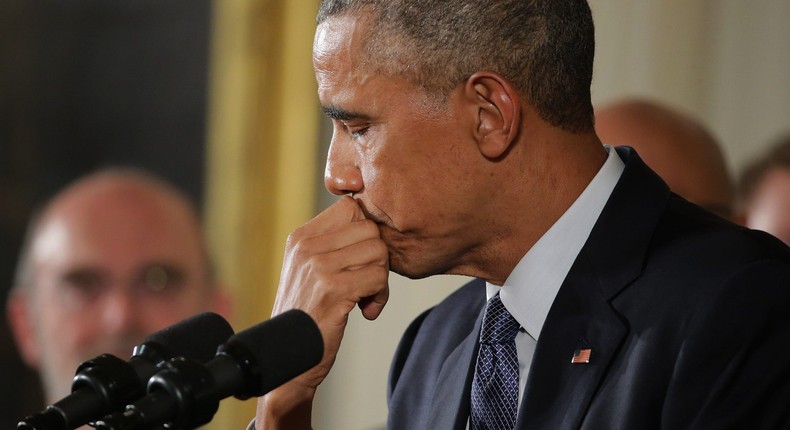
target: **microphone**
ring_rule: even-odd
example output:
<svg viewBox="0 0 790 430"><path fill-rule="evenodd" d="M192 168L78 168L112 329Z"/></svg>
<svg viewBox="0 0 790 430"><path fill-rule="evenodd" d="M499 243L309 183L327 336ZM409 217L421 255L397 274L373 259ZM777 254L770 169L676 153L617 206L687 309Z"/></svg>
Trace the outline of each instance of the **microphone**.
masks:
<svg viewBox="0 0 790 430"><path fill-rule="evenodd" d="M110 354L103 354L82 363L78 368L72 384L72 393L39 413L27 417L18 423L17 430L71 430L114 411L122 410L124 406L144 396L148 380L170 359L177 355L182 355L205 363L214 356L217 347L233 335L233 330L225 319L214 313L206 312L186 319L151 335L141 344L135 347L128 362Z"/></svg>
<svg viewBox="0 0 790 430"><path fill-rule="evenodd" d="M125 411L107 416L91 425L100 430L139 430L164 427L170 429L193 429L211 421L219 406L219 401L227 397L234 396L242 400L263 395L318 364L323 357L323 341L320 331L312 318L303 311L294 309L238 333L217 349L217 355L204 365L185 358L175 358L149 380L147 396L128 406Z"/></svg>

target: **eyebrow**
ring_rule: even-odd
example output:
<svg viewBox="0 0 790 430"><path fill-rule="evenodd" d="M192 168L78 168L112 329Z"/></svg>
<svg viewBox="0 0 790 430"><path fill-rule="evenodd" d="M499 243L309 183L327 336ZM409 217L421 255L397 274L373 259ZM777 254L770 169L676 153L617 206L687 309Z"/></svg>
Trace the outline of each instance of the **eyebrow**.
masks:
<svg viewBox="0 0 790 430"><path fill-rule="evenodd" d="M75 283L87 277L98 278L107 278L108 274L100 268L89 266L80 266L69 268L60 275L60 279L66 282Z"/></svg>
<svg viewBox="0 0 790 430"><path fill-rule="evenodd" d="M365 114L354 112L349 111L334 105L323 106L322 109L325 115L332 119L343 121L347 121L355 119L363 119L367 120L370 119L370 116Z"/></svg>

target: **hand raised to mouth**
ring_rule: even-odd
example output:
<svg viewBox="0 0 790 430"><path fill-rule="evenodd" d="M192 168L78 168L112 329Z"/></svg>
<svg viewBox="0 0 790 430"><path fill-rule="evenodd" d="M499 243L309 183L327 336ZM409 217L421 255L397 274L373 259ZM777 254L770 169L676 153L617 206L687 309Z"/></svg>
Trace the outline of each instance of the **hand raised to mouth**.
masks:
<svg viewBox="0 0 790 430"><path fill-rule="evenodd" d="M324 357L319 365L262 398L259 404L256 422L268 429L270 424L275 428L287 422L287 428L309 428L309 412L316 388L324 379L333 365L343 336L350 312L358 305L366 319L376 319L388 300L388 251L375 222L366 218L358 203L352 197L344 197L290 235L286 244L284 259L273 316L294 308L307 312L318 324L324 339Z"/></svg>

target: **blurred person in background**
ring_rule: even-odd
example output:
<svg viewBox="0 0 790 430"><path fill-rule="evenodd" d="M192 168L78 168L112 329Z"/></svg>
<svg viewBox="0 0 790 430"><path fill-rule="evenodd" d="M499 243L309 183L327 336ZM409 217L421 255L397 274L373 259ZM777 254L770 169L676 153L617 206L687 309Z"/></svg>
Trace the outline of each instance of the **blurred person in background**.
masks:
<svg viewBox="0 0 790 430"><path fill-rule="evenodd" d="M790 246L790 135L786 135L781 139L765 154L746 168L739 182L739 219L746 227L765 231L777 237Z"/></svg>
<svg viewBox="0 0 790 430"><path fill-rule="evenodd" d="M73 183L50 200L32 221L20 257L16 278L7 303L7 316L17 344L25 362L40 373L47 403L53 403L70 393L72 380L79 363L103 353L110 353L128 359L134 346L152 333L202 311L213 311L225 316L229 314L230 302L215 278L196 210L188 198L173 186L143 171L115 167L91 174Z"/></svg>
<svg viewBox="0 0 790 430"><path fill-rule="evenodd" d="M602 142L614 146L627 145L636 149L644 161L665 181L672 191L688 200L725 218L731 219L733 215L734 185L729 173L720 147L713 135L700 123L688 116L669 107L651 101L636 99L625 99L596 109L595 128Z"/></svg>

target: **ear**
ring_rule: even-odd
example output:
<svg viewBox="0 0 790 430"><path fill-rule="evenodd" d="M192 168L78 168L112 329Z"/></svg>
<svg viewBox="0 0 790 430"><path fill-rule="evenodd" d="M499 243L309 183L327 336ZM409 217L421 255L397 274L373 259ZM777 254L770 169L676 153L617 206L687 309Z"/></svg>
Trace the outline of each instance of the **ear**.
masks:
<svg viewBox="0 0 790 430"><path fill-rule="evenodd" d="M40 361L40 352L36 342L36 334L30 317L30 313L32 305L32 299L29 292L16 291L12 291L8 298L6 306L7 319L18 349L25 362L32 368L38 368Z"/></svg>
<svg viewBox="0 0 790 430"><path fill-rule="evenodd" d="M518 93L508 80L496 73L488 71L474 73L467 81L464 89L467 100L474 104L476 116L474 134L481 152L485 156L492 159L502 157L515 141L521 127L521 100Z"/></svg>

